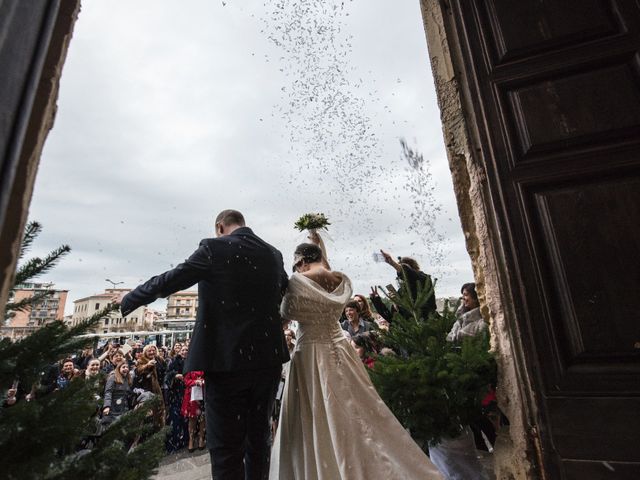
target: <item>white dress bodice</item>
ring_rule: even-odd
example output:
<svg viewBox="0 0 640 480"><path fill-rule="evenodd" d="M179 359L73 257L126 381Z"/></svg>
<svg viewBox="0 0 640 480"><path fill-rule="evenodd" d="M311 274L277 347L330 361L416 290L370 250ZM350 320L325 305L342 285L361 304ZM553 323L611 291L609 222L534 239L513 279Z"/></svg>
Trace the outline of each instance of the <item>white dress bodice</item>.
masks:
<svg viewBox="0 0 640 480"><path fill-rule="evenodd" d="M339 320L345 305L352 296L352 289L350 280L341 273L342 280L338 287L332 292L328 292L314 281L300 273L296 273L290 279L286 297L282 300L281 313L286 320L294 320L298 322L298 327L296 349L305 344L314 343L331 343L344 339Z"/></svg>

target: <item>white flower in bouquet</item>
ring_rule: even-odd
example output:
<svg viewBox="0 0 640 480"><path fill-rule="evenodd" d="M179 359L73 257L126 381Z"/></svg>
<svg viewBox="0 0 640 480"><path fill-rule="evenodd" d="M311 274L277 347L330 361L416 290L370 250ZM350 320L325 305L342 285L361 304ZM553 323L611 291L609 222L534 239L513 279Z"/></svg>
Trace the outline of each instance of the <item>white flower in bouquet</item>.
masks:
<svg viewBox="0 0 640 480"><path fill-rule="evenodd" d="M323 213L308 213L303 215L295 222L294 227L301 231L301 232L307 230L311 232L316 232L322 229L327 230L327 226L331 224Z"/></svg>

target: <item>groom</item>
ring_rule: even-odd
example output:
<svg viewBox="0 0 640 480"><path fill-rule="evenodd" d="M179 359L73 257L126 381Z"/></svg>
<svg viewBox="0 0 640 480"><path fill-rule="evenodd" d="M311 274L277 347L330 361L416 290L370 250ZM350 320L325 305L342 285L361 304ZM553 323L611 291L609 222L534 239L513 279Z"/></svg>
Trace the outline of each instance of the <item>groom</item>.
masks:
<svg viewBox="0 0 640 480"><path fill-rule="evenodd" d="M269 419L281 373L282 364L289 359L279 313L279 306L287 284L281 253L258 237L245 224L243 215L235 210L224 210L215 219L216 238L202 240L198 248L185 262L139 286L121 299L121 309L123 317L140 306L198 283L199 304L196 321L185 365L184 372L201 370L205 372L205 393L207 444L211 457L213 479L218 480L259 480L267 478L269 455Z"/></svg>

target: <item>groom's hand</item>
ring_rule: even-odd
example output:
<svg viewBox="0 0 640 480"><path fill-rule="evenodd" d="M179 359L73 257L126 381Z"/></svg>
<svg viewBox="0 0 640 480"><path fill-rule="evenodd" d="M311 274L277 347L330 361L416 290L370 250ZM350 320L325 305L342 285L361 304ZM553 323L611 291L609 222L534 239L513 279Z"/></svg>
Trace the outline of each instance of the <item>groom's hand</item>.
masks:
<svg viewBox="0 0 640 480"><path fill-rule="evenodd" d="M111 303L118 305L121 305L122 301L124 297L128 292L120 292L120 293L111 297Z"/></svg>

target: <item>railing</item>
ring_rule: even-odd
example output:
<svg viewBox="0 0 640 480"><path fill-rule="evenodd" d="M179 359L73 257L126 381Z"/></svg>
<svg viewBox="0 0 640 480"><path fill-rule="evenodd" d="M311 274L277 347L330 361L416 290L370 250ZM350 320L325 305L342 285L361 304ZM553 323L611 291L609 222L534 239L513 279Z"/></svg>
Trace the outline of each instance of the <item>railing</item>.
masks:
<svg viewBox="0 0 640 480"><path fill-rule="evenodd" d="M154 340L155 344L163 346L168 344L172 345L176 342L176 337L189 339L192 333L191 329L187 330L173 330L151 331L139 331L121 332L86 334L78 337L81 338L93 339L97 341L101 339L116 339L133 341L142 339L148 337L155 337ZM146 342L150 344L154 342Z"/></svg>

